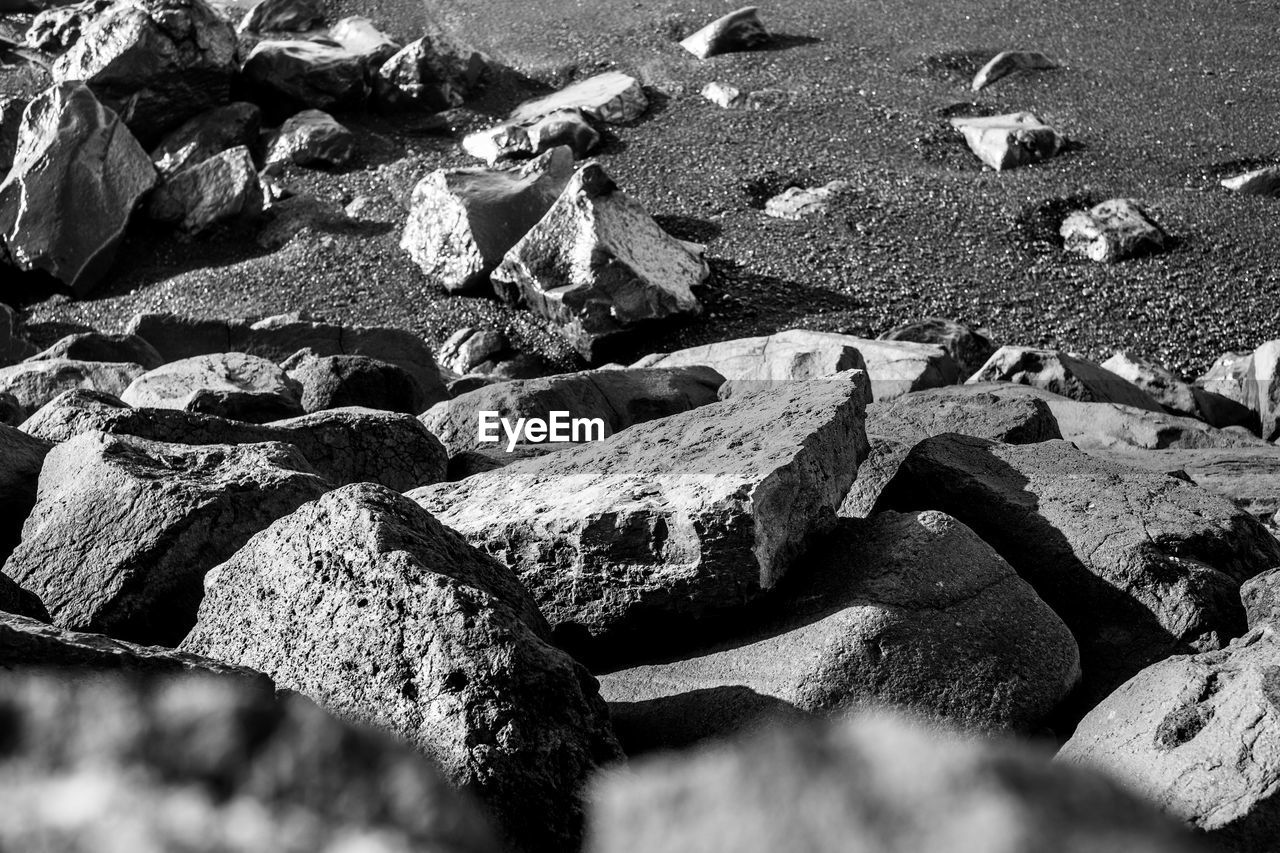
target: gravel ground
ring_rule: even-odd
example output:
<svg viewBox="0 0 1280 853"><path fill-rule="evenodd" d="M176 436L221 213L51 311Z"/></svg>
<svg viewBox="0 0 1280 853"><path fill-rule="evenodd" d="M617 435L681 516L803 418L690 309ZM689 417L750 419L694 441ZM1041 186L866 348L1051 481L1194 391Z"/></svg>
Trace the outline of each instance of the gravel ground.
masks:
<svg viewBox="0 0 1280 853"><path fill-rule="evenodd" d="M731 3L544 0L328 0L332 15L364 11L403 38L433 25L473 44L510 68L454 124L461 127L502 113L524 98L611 67L637 75L652 89L653 109L633 126L616 128L600 158L613 176L675 235L707 243L714 270L703 319L639 340L627 355L797 327L873 335L920 316L940 315L987 327L998 342L1062 347L1101 359L1122 346L1193 377L1224 350L1248 349L1280 335L1280 298L1275 240L1280 201L1235 196L1218 186L1219 177L1280 161L1280 6L1268 0L1248 2L1074 0L1056 3L790 0L760 9L766 25L779 36L773 49L697 61L676 41L735 5ZM290 172L291 188L342 204L364 197L356 225L325 225L271 252L257 245L253 226L222 230L186 242L139 227L128 240L110 279L92 299L76 302L64 296L26 302L36 335L49 339L78 324L113 330L139 310L175 310L213 317L302 310L327 319L410 327L437 343L463 323L506 329L516 340L569 368L575 358L543 323L488 299L447 296L398 250L404 201L417 178L442 165L475 165L423 121L346 115L366 144L361 164L347 173ZM1165 254L1106 267L1065 255L1056 241L1057 222L1071 208L1117 196L1135 197L1176 239ZM1073 150L1046 163L1000 174L983 169L946 122L946 116L1032 110L1074 141ZM827 214L797 222L772 220L761 211L765 197L790 185L818 186L838 178L852 187ZM1007 77L977 95L967 90L971 74L996 51L1011 48L1042 50L1065 65L1061 70ZM777 105L767 110L722 111L697 94L712 79L747 90L778 89ZM19 87L13 73L0 86Z"/></svg>

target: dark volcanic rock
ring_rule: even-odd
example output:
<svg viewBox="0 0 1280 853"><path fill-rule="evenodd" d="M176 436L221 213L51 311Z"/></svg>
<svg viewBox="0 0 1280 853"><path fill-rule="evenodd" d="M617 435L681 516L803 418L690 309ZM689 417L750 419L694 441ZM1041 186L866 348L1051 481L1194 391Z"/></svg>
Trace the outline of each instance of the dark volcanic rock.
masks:
<svg viewBox="0 0 1280 853"><path fill-rule="evenodd" d="M261 357L235 352L228 352L187 358L165 364L136 378L119 396L125 402L133 406L176 409L213 415L256 423L260 423L303 414L300 401L301 387L277 365Z"/></svg>
<svg viewBox="0 0 1280 853"><path fill-rule="evenodd" d="M36 503L38 478L46 456L52 445L49 441L31 435L7 425L0 425L0 562L7 557L19 541L22 525Z"/></svg>
<svg viewBox="0 0 1280 853"><path fill-rule="evenodd" d="M452 50L442 41L427 36L411 42L384 63L377 72L380 99L392 106L403 106L407 104L434 111L445 110L461 106L470 90L478 83L486 68L486 63L478 52Z"/></svg>
<svg viewBox="0 0 1280 853"><path fill-rule="evenodd" d="M404 497L372 485L354 485L332 492L269 528L211 574L199 621L182 648L262 669L283 686L309 695L333 712L391 730L437 760L450 780L476 793L520 849L551 851L573 844L581 828L578 790L594 768L619 756L595 681L582 666L546 642L548 626L511 571L478 551Z"/></svg>
<svg viewBox="0 0 1280 853"><path fill-rule="evenodd" d="M162 175L172 175L188 167L196 165L224 151L241 146L256 147L262 119L260 107L246 102L235 102L199 114L168 134L151 153L152 160Z"/></svg>
<svg viewBox="0 0 1280 853"><path fill-rule="evenodd" d="M355 355L317 356L305 350L281 364L289 377L301 387L300 401L304 411L308 413L353 406L417 415L416 403L417 391L413 378L401 367L367 357Z"/></svg>
<svg viewBox="0 0 1280 853"><path fill-rule="evenodd" d="M723 16L702 28L680 42L681 46L701 60L720 54L753 49L769 43L770 37L759 17L757 7L749 6Z"/></svg>
<svg viewBox="0 0 1280 853"><path fill-rule="evenodd" d="M1083 402L1112 402L1160 412L1163 408L1153 398L1134 384L1090 361L1058 350L1047 350L1016 346L1004 346L992 355L984 365L966 381L970 384L989 382L1007 382L1032 386Z"/></svg>
<svg viewBox="0 0 1280 853"><path fill-rule="evenodd" d="M241 71L245 83L253 92L255 101L282 118L299 110L311 108L328 112L355 109L362 105L369 93L364 60L359 56L331 43L312 41L262 41L252 49Z"/></svg>
<svg viewBox="0 0 1280 853"><path fill-rule="evenodd" d="M157 368L165 361L153 347L137 335L125 334L106 334L98 332L82 332L65 336L46 349L29 357L29 361L56 359L65 359L85 361L128 363L136 364L147 370Z"/></svg>
<svg viewBox="0 0 1280 853"><path fill-rule="evenodd" d="M987 331L974 329L961 323L941 318L927 318L899 326L879 336L881 340L916 342L941 346L951 357L959 369L961 376L966 378L978 370L996 350Z"/></svg>
<svg viewBox="0 0 1280 853"><path fill-rule="evenodd" d="M227 150L169 176L152 195L148 204L148 214L154 220L172 224L189 233L198 233L216 224L237 218L255 216L263 210L264 197L255 164L248 149L242 146Z"/></svg>
<svg viewBox="0 0 1280 853"><path fill-rule="evenodd" d="M356 155L357 143L355 135L326 112L316 109L302 111L290 117L268 140L265 158L265 167L268 172L278 172L287 164L316 168L335 168L349 164Z"/></svg>
<svg viewBox="0 0 1280 853"><path fill-rule="evenodd" d="M50 450L40 477L37 503L23 527L22 541L2 568L5 574L41 598L56 626L104 633L140 642L176 645L194 623L205 571L228 557L254 533L329 488L294 447L278 444L192 446L153 442L129 436L85 433Z"/></svg>
<svg viewBox="0 0 1280 853"><path fill-rule="evenodd" d="M133 363L83 361L60 358L24 362L0 369L0 390L12 394L24 411L24 415L29 415L65 391L79 388L93 390L115 395L123 393L133 380L145 373L144 367Z"/></svg>

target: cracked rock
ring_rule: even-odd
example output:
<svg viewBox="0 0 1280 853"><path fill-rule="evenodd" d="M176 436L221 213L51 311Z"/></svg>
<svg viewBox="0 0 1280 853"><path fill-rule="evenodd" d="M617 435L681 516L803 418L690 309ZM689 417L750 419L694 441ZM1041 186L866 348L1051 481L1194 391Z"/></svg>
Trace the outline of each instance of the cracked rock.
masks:
<svg viewBox="0 0 1280 853"><path fill-rule="evenodd" d="M260 357L236 352L189 357L168 363L137 378L118 396L131 406L176 409L259 423L302 414L299 385L274 363Z"/></svg>
<svg viewBox="0 0 1280 853"><path fill-rule="evenodd" d="M680 45L699 59L705 59L720 54L754 49L769 43L771 37L758 17L758 7L748 6L721 17L681 41Z"/></svg>
<svg viewBox="0 0 1280 853"><path fill-rule="evenodd" d="M961 132L973 153L988 166L998 171L1016 168L1049 159L1061 151L1067 141L1054 129L1030 113L1023 112L989 117L957 117L950 120L953 127Z"/></svg>
<svg viewBox="0 0 1280 853"><path fill-rule="evenodd" d="M1098 262L1112 263L1138 256L1163 251L1168 241L1168 235L1131 199L1110 199L1086 211L1076 211L1066 216L1060 228L1064 249Z"/></svg>
<svg viewBox="0 0 1280 853"><path fill-rule="evenodd" d="M601 136L588 121L580 109L567 107L525 122L507 122L468 134L461 143L463 150L493 166L503 160L521 159L538 155L559 146L566 146L578 160L587 156L598 146Z"/></svg>

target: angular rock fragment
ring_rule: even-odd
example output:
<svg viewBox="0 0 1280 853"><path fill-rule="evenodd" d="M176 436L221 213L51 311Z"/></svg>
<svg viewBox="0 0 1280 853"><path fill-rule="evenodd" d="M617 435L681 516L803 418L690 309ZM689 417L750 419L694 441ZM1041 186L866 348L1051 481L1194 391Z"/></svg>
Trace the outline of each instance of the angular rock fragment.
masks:
<svg viewBox="0 0 1280 853"><path fill-rule="evenodd" d="M118 396L138 377L146 371L138 364L74 360L62 358L41 360L25 362L0 369L0 390L12 394L27 415L32 413L64 391L78 388L94 390Z"/></svg>
<svg viewBox="0 0 1280 853"><path fill-rule="evenodd" d="M1140 255L1163 251L1168 241L1168 235L1130 199L1110 199L1086 211L1076 211L1067 216L1060 228L1064 249L1084 256L1096 262L1113 263Z"/></svg>
<svg viewBox="0 0 1280 853"><path fill-rule="evenodd" d="M192 118L167 135L151 153L151 158L162 175L170 176L228 150L242 146L252 148L257 145L262 118L260 107L246 102L235 102L206 111Z"/></svg>
<svg viewBox="0 0 1280 853"><path fill-rule="evenodd" d="M764 209L766 214L772 217L793 220L799 220L808 216L827 212L831 199L850 186L846 181L833 181L824 186L815 188L791 187L780 194L767 200Z"/></svg>
<svg viewBox="0 0 1280 853"><path fill-rule="evenodd" d="M703 98L724 109L733 109L747 106L747 95L738 88L733 86L713 81L704 86L700 93Z"/></svg>
<svg viewBox="0 0 1280 853"><path fill-rule="evenodd" d="M369 94L364 59L335 44L313 41L285 41L269 40L260 42L252 49L241 71L246 84L254 89L257 102L283 117L302 109L312 108L329 112L358 108Z"/></svg>
<svg viewBox="0 0 1280 853"><path fill-rule="evenodd" d="M270 172L277 172L287 164L316 168L335 168L349 164L357 152L357 144L354 134L327 113L314 109L301 111L289 118L268 140L265 158L265 168Z"/></svg>
<svg viewBox="0 0 1280 853"><path fill-rule="evenodd" d="M7 425L0 425L0 561L6 558L19 541L22 525L36 503L38 478L47 453L52 447L51 442L31 435Z"/></svg>
<svg viewBox="0 0 1280 853"><path fill-rule="evenodd" d="M587 163L570 180L562 193L542 219L508 251L504 260L491 276L495 291L506 301L520 304L557 324L567 339L588 361L595 360L614 339L653 322L700 315L702 306L692 290L711 274L700 251L666 233L641 206L621 191L598 164Z"/></svg>
<svg viewBox="0 0 1280 853"><path fill-rule="evenodd" d="M1270 166L1226 179L1221 181L1222 186L1245 195L1280 196L1280 166Z"/></svg>
<svg viewBox="0 0 1280 853"><path fill-rule="evenodd" d="M241 20L237 28L238 32L245 33L280 32L305 32L323 24L324 18L318 7L310 0L262 0L252 7Z"/></svg>
<svg viewBox="0 0 1280 853"><path fill-rule="evenodd" d="M1249 626L1252 630L1269 623L1272 627L1280 625L1280 566L1257 575L1244 583L1241 588L1241 598L1245 608Z"/></svg>
<svg viewBox="0 0 1280 853"><path fill-rule="evenodd" d="M139 376L118 396L131 406L176 409L259 423L302 414L299 385L275 364L260 357L241 353L230 352L213 355L197 356L172 362Z"/></svg>
<svg viewBox="0 0 1280 853"><path fill-rule="evenodd" d="M154 348L139 336L128 334L105 334L98 332L82 332L65 336L46 349L29 357L29 361L57 359L68 359L82 361L134 363L148 370L161 366L164 360Z"/></svg>
<svg viewBox="0 0 1280 853"><path fill-rule="evenodd" d="M38 350L26 337L20 320L16 312L6 304L0 303L0 367L7 366L23 360L35 354Z"/></svg>
<svg viewBox="0 0 1280 853"><path fill-rule="evenodd" d="M648 107L648 101L638 80L619 72L607 72L575 83L546 97L526 102L513 110L509 117L513 121L519 123L529 122L563 109L577 109L592 120L610 124L620 124L639 118Z"/></svg>
<svg viewBox="0 0 1280 853"><path fill-rule="evenodd" d="M457 331L447 339L437 352L436 356L441 368L461 375L471 373L489 373L493 371L489 368L511 352L511 346L506 336L501 332L493 330L478 330L468 326Z"/></svg>
<svg viewBox="0 0 1280 853"><path fill-rule="evenodd" d="M380 99L394 106L407 103L433 111L441 111L461 106L467 95L485 73L486 63L478 52L470 51L455 51L448 48L440 41L424 37L408 44L384 63L377 72Z"/></svg>
<svg viewBox="0 0 1280 853"><path fill-rule="evenodd" d="M989 117L957 117L950 120L953 127L961 132L973 153L988 166L998 171L1016 168L1049 159L1061 151L1067 141L1054 129L1030 113L1023 112Z"/></svg>
<svg viewBox="0 0 1280 853"><path fill-rule="evenodd" d="M241 146L227 150L169 176L151 196L147 208L148 215L154 220L171 224L187 233L198 233L216 224L239 218L255 216L263 210L263 192L252 156L246 147Z"/></svg>
<svg viewBox="0 0 1280 853"><path fill-rule="evenodd" d="M865 394L864 374L853 371L820 381L781 383L769 389L631 427L603 441L553 453L463 481L415 490L409 494L442 521L513 568L564 640L609 652L626 649L628 640L735 608L775 586L802 553L811 536L829 525L868 450L862 423Z"/></svg>
<svg viewBox="0 0 1280 853"><path fill-rule="evenodd" d="M507 253L546 215L571 179L574 159L567 148L557 148L514 171L471 169L438 170L424 177L414 188L401 245L423 272L453 293L482 286Z"/></svg>
<svg viewBox="0 0 1280 853"><path fill-rule="evenodd" d="M473 792L488 806L520 850L550 850L573 844L582 824L577 790L596 767L619 756L594 679L579 663L547 643L548 625L512 573L400 495L362 483L333 491L270 527L210 574L198 624L184 642L183 649L262 669L280 685L312 697L334 713L392 731L436 760L450 780Z"/></svg>
<svg viewBox="0 0 1280 853"><path fill-rule="evenodd" d="M493 165L501 161L535 156L559 146L566 146L576 158L583 158L596 149L601 137L578 108L559 110L526 122L508 122L469 134L461 142L464 151Z"/></svg>
<svg viewBox="0 0 1280 853"><path fill-rule="evenodd" d="M967 380L968 384L1000 382L1028 385L1083 402L1112 402L1158 412L1163 410L1158 402L1131 382L1087 360L1061 351L1015 346L1004 346L994 353L983 366Z"/></svg>
<svg viewBox="0 0 1280 853"><path fill-rule="evenodd" d="M357 15L343 18L334 24L329 31L329 37L346 50L361 57L370 68L378 68L401 50L401 46L383 32L367 17Z"/></svg>
<svg viewBox="0 0 1280 853"><path fill-rule="evenodd" d="M1249 371L1244 380L1244 404L1257 413L1260 421L1260 434L1265 441L1280 439L1280 338L1263 343L1255 349L1249 363Z"/></svg>
<svg viewBox="0 0 1280 853"><path fill-rule="evenodd" d="M1030 51L1015 51L1001 51L984 65L975 75L971 84L971 90L976 92L1012 73L1025 70L1047 70L1057 68L1057 64L1042 53Z"/></svg>
<svg viewBox="0 0 1280 853"><path fill-rule="evenodd" d="M759 17L757 7L748 6L721 17L681 41L681 46L698 58L703 59L725 53L754 49L769 43L770 37Z"/></svg>
<svg viewBox="0 0 1280 853"><path fill-rule="evenodd" d="M10 95L0 95L0 175L6 175L13 164L17 148L22 117L30 100Z"/></svg>
<svg viewBox="0 0 1280 853"><path fill-rule="evenodd" d="M46 9L35 16L24 38L24 44L31 49L55 53L69 49L80 37L82 32L90 21L112 5L113 0L85 0L83 2Z"/></svg>
<svg viewBox="0 0 1280 853"><path fill-rule="evenodd" d="M1145 391L1168 412L1188 417L1195 417L1198 413L1194 387L1181 379L1172 372L1155 363L1128 352L1118 351L1100 365L1103 369L1108 370Z"/></svg>
<svg viewBox="0 0 1280 853"><path fill-rule="evenodd" d="M1247 398L1245 387L1252 370L1252 353L1243 353L1227 352L1218 357L1206 373L1195 380L1196 386L1227 398L1244 406Z"/></svg>
<svg viewBox="0 0 1280 853"><path fill-rule="evenodd" d="M13 167L0 185L0 235L13 262L20 270L42 270L70 287L78 295L86 295L107 272L134 208L156 181L156 171L145 151L113 111L100 103L83 83L64 83L43 91L26 108Z"/></svg>
<svg viewBox="0 0 1280 853"><path fill-rule="evenodd" d="M289 377L301 387L300 400L303 410L307 413L352 406L412 414L417 414L415 407L417 392L413 378L400 367L363 356L348 355L334 356L317 356L305 349L281 365Z"/></svg>
<svg viewBox="0 0 1280 853"><path fill-rule="evenodd" d="M942 318L931 317L902 325L880 335L879 340L906 341L941 346L951 357L956 364L962 376L967 378L979 369L996 350L989 333L984 329L974 329L964 324Z"/></svg>

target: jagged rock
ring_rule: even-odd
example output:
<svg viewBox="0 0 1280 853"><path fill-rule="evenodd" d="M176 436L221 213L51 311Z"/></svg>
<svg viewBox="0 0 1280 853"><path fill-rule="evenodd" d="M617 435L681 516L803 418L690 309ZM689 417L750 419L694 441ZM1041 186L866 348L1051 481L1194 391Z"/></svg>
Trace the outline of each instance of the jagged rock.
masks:
<svg viewBox="0 0 1280 853"><path fill-rule="evenodd" d="M681 41L681 46L698 58L704 59L724 53L755 49L770 42L770 36L758 16L758 7L748 6L721 17Z"/></svg>
<svg viewBox="0 0 1280 853"><path fill-rule="evenodd" d="M512 352L509 341L502 332L493 330L478 330L468 326L453 333L437 351L436 358L441 367L461 375L475 372L480 373L490 373L489 368Z"/></svg>
<svg viewBox="0 0 1280 853"><path fill-rule="evenodd" d="M237 851L401 853L410 849L443 853L497 853L501 847L482 814L443 779L439 769L400 742L364 728L338 722L301 696L275 696L267 679L208 674L171 676L149 662L137 672L90 678L74 673L13 673L0 677L0 710L8 735L0 762L0 794L8 806L0 817L0 845L9 850L75 851L98 849Z"/></svg>
<svg viewBox="0 0 1280 853"><path fill-rule="evenodd" d="M968 379L966 383L1007 382L1031 386L1084 402L1112 402L1158 412L1163 411L1159 403L1134 384L1088 360L1061 351L1015 346L1004 346L994 353L983 366Z"/></svg>
<svg viewBox="0 0 1280 853"><path fill-rule="evenodd" d="M369 68L378 68L401 50L401 46L380 30L369 18L357 15L342 18L329 29L329 37L346 50L362 58Z"/></svg>
<svg viewBox="0 0 1280 853"><path fill-rule="evenodd" d="M1076 211L1067 216L1060 228L1064 249L1081 255L1098 262L1113 263L1143 254L1163 251L1169 236L1130 199L1110 199L1086 211Z"/></svg>
<svg viewBox="0 0 1280 853"><path fill-rule="evenodd" d="M973 153L988 166L998 171L1016 168L1049 159L1061 151L1067 141L1054 129L1030 113L1023 112L989 117L957 117L950 120L953 127L961 132Z"/></svg>
<svg viewBox="0 0 1280 853"><path fill-rule="evenodd" d="M0 95L0 175L6 175L13 164L17 148L22 118L30 99L9 95Z"/></svg>
<svg viewBox="0 0 1280 853"><path fill-rule="evenodd" d="M779 194L767 200L764 209L766 214L772 217L791 220L800 220L807 216L824 213L828 210L831 199L849 187L848 181L832 181L824 186L816 188L791 187Z"/></svg>
<svg viewBox="0 0 1280 853"><path fill-rule="evenodd" d="M567 147L577 159L590 154L600 142L600 135L588 122L581 110L572 108L559 110L526 122L508 122L468 134L461 143L463 151L485 161L492 166L504 160L532 157L561 146Z"/></svg>
<svg viewBox="0 0 1280 853"><path fill-rule="evenodd" d="M1016 71L1029 70L1047 70L1057 68L1057 64L1041 53L1029 51L1004 51L997 54L976 73L971 84L971 90L976 92L1004 77Z"/></svg>
<svg viewBox="0 0 1280 853"><path fill-rule="evenodd" d="M613 340L649 323L699 315L703 308L692 290L711 274L700 250L667 234L642 207L619 189L598 164L588 163L575 173L555 203L536 225L507 252L505 259L491 275L495 291L508 302L519 303L557 324L567 339L588 361L595 360Z"/></svg>
<svg viewBox="0 0 1280 853"><path fill-rule="evenodd" d="M556 148L513 172L478 169L436 170L422 179L414 188L408 217L400 244L424 273L453 293L481 286L503 258L549 211L573 175L573 155L567 148Z"/></svg>
<svg viewBox="0 0 1280 853"><path fill-rule="evenodd" d="M0 561L6 558L19 541L22 524L35 504L38 480L44 460L52 445L49 441L33 436L7 425L0 425Z"/></svg>
<svg viewBox="0 0 1280 853"><path fill-rule="evenodd" d="M256 423L260 423L303 414L300 398L301 388L277 365L261 357L234 352L198 356L171 362L138 377L118 396L131 406L164 408L209 414Z"/></svg>
<svg viewBox="0 0 1280 853"><path fill-rule="evenodd" d="M1280 166L1271 166L1222 180L1221 184L1226 188L1247 195L1280 196Z"/></svg>
<svg viewBox="0 0 1280 853"><path fill-rule="evenodd" d="M675 626L737 607L775 586L802 552L811 535L828 526L868 450L863 429L865 375L852 370L827 382L780 383L773 388L631 427L601 442L564 450L480 476L412 491L408 494L448 525L514 568L562 639L608 653L614 644L623 649L634 636L675 630Z"/></svg>
<svg viewBox="0 0 1280 853"><path fill-rule="evenodd" d="M723 378L712 369L699 366L626 370L596 370L491 384L434 405L419 418L432 434L438 436L452 455L468 450L505 448L508 438L498 429L498 444L481 442L478 427L479 412L493 412L514 424L518 418L550 419L552 412L559 411L572 418L597 418L603 423L600 439L642 422L663 418L715 402Z"/></svg>
<svg viewBox="0 0 1280 853"><path fill-rule="evenodd" d="M896 327L880 335L879 340L904 341L941 346L957 365L961 376L968 377L978 370L996 350L989 333L984 329L974 329L964 324L942 318L931 317Z"/></svg>
<svg viewBox="0 0 1280 853"><path fill-rule="evenodd" d="M89 389L119 395L146 370L138 364L73 360L62 358L25 362L0 369L0 390L12 394L28 416L64 391L77 388Z"/></svg>
<svg viewBox="0 0 1280 853"><path fill-rule="evenodd" d="M1257 628L1265 624L1280 625L1280 566L1257 575L1244 583L1240 591L1250 629Z"/></svg>
<svg viewBox="0 0 1280 853"><path fill-rule="evenodd" d="M411 376L400 367L364 356L349 355L318 356L304 349L281 365L289 377L301 387L300 401L304 411L309 413L344 407L358 407L415 414L416 386Z"/></svg>
<svg viewBox="0 0 1280 853"><path fill-rule="evenodd" d="M262 669L280 685L312 697L340 716L376 724L399 735L438 761L449 779L480 796L520 850L552 850L573 844L580 829L579 787L596 767L619 755L595 681L581 665L548 643L548 625L510 570L478 551L405 498L375 485L359 484L334 491L271 526L210 575L197 626L182 644L184 649Z"/></svg>
<svg viewBox="0 0 1280 853"><path fill-rule="evenodd" d="M255 90L255 101L277 114L289 115L299 110L310 108L331 112L358 108L369 94L364 59L339 46L316 41L284 41L266 40L258 43L249 54L241 72L244 81Z"/></svg>
<svg viewBox="0 0 1280 853"><path fill-rule="evenodd" d="M107 272L135 205L156 183L156 172L148 156L114 111L100 104L90 90L82 83L64 83L43 91L25 111L13 167L0 185L0 234L14 264L24 270L43 270L70 287L78 295L86 295Z"/></svg>
<svg viewBox="0 0 1280 853"><path fill-rule="evenodd" d="M241 33L282 32L306 32L323 24L324 18L318 7L310 0L261 0L250 9L241 20L236 30Z"/></svg>
<svg viewBox="0 0 1280 853"><path fill-rule="evenodd" d="M1280 544L1257 520L1218 497L1184 481L1092 458L1063 440L1017 446L951 434L922 440L906 457L876 508L940 510L956 517L994 547L1070 626L1081 648L1083 680L1079 698L1086 709L1145 666L1173 654L1219 648L1245 628L1238 593L1241 582L1280 562Z"/></svg>
<svg viewBox="0 0 1280 853"><path fill-rule="evenodd" d="M1258 414L1261 428L1260 435L1267 440L1280 439L1280 338L1263 343L1255 349L1249 362L1249 369L1243 384L1244 396L1243 403Z"/></svg>
<svg viewBox="0 0 1280 853"><path fill-rule="evenodd" d="M131 132L146 144L155 144L166 131L194 116L228 100L232 78L237 70L237 39L234 29L203 0L118 0L92 17L71 49L54 63L51 70L55 82L84 81L106 106L118 113Z"/></svg>
<svg viewBox="0 0 1280 853"><path fill-rule="evenodd" d="M257 145L262 118L260 107L246 102L235 102L199 114L168 134L152 152L151 157L162 176L170 176L203 162L225 151L242 146L253 148Z"/></svg>
<svg viewBox="0 0 1280 853"><path fill-rule="evenodd" d="M337 168L349 164L356 155L357 143L354 134L327 113L313 109L299 112L288 119L271 137L267 144L265 163L267 171L277 173L287 164L316 168Z"/></svg>
<svg viewBox="0 0 1280 853"><path fill-rule="evenodd" d="M72 334L65 336L46 349L28 357L29 361L60 359L101 362L120 362L136 364L147 370L157 368L165 361L154 348L139 336L130 334L108 334L93 331Z"/></svg>
<svg viewBox="0 0 1280 853"><path fill-rule="evenodd" d="M389 98L393 105L405 102L433 111L441 111L461 106L467 95L485 73L486 63L479 53L472 51L453 51L442 42L424 36L408 44L384 63L378 71L378 77L382 84L381 97L388 99L387 92L394 92Z"/></svg>
<svg viewBox="0 0 1280 853"><path fill-rule="evenodd" d="M600 676L602 692L624 745L635 751L627 735L634 729L646 747L677 748L751 722L735 711L743 688L760 697L810 713L837 714L861 707L886 706L977 731L1031 730L1074 688L1080 673L1077 645L1066 626L998 554L958 521L937 512L887 513L864 520L846 520L805 558L811 569L800 577L783 581L764 613L749 620L730 640L707 647L685 648L669 659Z"/></svg>
<svg viewBox="0 0 1280 853"><path fill-rule="evenodd" d="M229 420L215 416L164 409L133 409L119 400L93 392L73 391L56 398L23 424L23 432L56 443L91 430L135 436L156 441L195 445L279 442L296 446L325 480L338 486L360 481L378 483L398 492L445 480L447 453L442 445L414 416L359 408L334 409L262 425Z"/></svg>
<svg viewBox="0 0 1280 853"><path fill-rule="evenodd" d="M41 599L55 625L154 644L175 645L194 624L204 573L236 551L251 535L329 488L295 448L281 444L215 445L196 447L93 432L76 436L50 450L41 473L37 503L23 527L22 541L4 565L4 573Z"/></svg>
<svg viewBox="0 0 1280 853"><path fill-rule="evenodd" d="M16 312L7 305L0 303L0 367L7 366L23 360L37 353L37 348L26 337L20 320Z"/></svg>
<svg viewBox="0 0 1280 853"><path fill-rule="evenodd" d="M882 401L920 390L951 385L962 381L956 364L941 346L903 341L886 341L857 338L855 344L865 361L874 399Z"/></svg>
<svg viewBox="0 0 1280 853"><path fill-rule="evenodd" d="M1155 363L1125 351L1117 351L1101 364L1101 368L1108 370L1145 391L1168 412L1189 417L1196 417L1199 411L1196 401L1194 386L1182 380L1172 372Z"/></svg>
<svg viewBox="0 0 1280 853"><path fill-rule="evenodd" d="M171 224L189 233L198 233L216 224L239 218L255 216L263 210L263 192L255 164L248 148L242 146L227 150L168 177L152 195L148 203L148 216L157 221Z"/></svg>
<svg viewBox="0 0 1280 853"><path fill-rule="evenodd" d="M1243 353L1227 352L1218 357L1207 372L1195 380L1195 385L1247 407L1245 385L1252 372L1252 353Z"/></svg>
<svg viewBox="0 0 1280 853"><path fill-rule="evenodd" d="M1274 793L1280 781L1280 740L1276 723L1280 717L1275 678L1280 669L1280 640L1273 625L1261 625L1222 650L1161 660L1137 675L1089 713L1059 753L1059 763L1089 765L1111 775L1168 813L1204 835L1216 849L1255 853L1273 850L1280 817Z"/></svg>
<svg viewBox="0 0 1280 853"><path fill-rule="evenodd" d="M724 109L733 109L747 106L747 95L739 88L713 81L704 86L700 93L703 98Z"/></svg>
<svg viewBox="0 0 1280 853"><path fill-rule="evenodd" d="M607 72L578 82L546 97L526 102L513 110L509 117L513 121L519 123L529 122L564 109L577 109L592 120L610 124L620 124L639 118L648 107L648 101L638 80L619 72Z"/></svg>
<svg viewBox="0 0 1280 853"><path fill-rule="evenodd" d="M55 53L71 47L80 37L85 26L101 12L113 5L113 0L85 0L85 2L45 9L35 16L24 38L24 44L31 49Z"/></svg>

